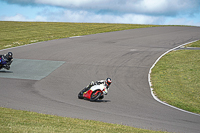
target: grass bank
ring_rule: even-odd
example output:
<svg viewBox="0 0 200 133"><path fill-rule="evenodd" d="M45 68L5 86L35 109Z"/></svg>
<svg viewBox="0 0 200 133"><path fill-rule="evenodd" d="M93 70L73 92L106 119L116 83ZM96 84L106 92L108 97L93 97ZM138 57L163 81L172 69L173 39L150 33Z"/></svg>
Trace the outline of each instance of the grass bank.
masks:
<svg viewBox="0 0 200 133"><path fill-rule="evenodd" d="M152 70L151 77L151 81L153 85L152 87L154 90L155 95L161 100L172 105L188 111L200 114L200 60L200 50L176 50L178 51L173 51L169 53L162 57ZM200 47L200 41L198 41L187 45L187 47Z"/></svg>
<svg viewBox="0 0 200 133"><path fill-rule="evenodd" d="M38 133L47 133L51 132L52 133L56 132L71 133L82 133L80 132L89 133L140 133L163 133L165 132L159 131L154 131L142 129L135 128L127 126L115 124L111 124L95 121L70 118L56 116L43 114L40 114L32 112L25 111L15 110L4 108L0 108L0 132L8 133L9 132L14 132L25 133L29 132Z"/></svg>
<svg viewBox="0 0 200 133"><path fill-rule="evenodd" d="M185 47L200 47L200 40L197 41L186 45Z"/></svg>
<svg viewBox="0 0 200 133"><path fill-rule="evenodd" d="M19 46L22 45L33 43L50 40L64 38L75 36L79 36L92 34L108 32L124 30L139 28L153 27L157 27L160 25L149 25L129 24L109 24L103 23L105 24L99 23L66 23L46 22L14 22L0 21L0 49L2 49Z"/></svg>

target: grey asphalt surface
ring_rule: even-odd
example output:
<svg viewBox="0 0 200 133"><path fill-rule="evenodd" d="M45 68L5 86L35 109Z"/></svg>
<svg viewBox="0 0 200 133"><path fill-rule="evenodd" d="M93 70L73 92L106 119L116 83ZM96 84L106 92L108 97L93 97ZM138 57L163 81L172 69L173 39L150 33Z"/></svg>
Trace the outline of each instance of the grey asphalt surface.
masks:
<svg viewBox="0 0 200 133"><path fill-rule="evenodd" d="M200 27L156 27L154 28L146 28L90 35L74 38L68 38L43 42L21 47L0 51L0 54L10 51L14 52L14 58L18 59L31 60L39 60L65 62L59 66L54 70L50 69L46 66L49 70L49 74L38 80L31 80L32 75L26 79L14 78L10 77L8 78L0 77L0 106L10 108L30 111L67 117L95 120L111 123L121 124L140 128L173 132L190 133L200 133L200 116L189 114L164 105L154 100L151 94L148 79L148 73L150 68L158 57L168 50L184 43L200 39ZM91 102L84 100L77 99L78 94L89 82L106 78L111 77L113 82L108 93L101 102ZM28 65L22 65L19 68L27 70ZM9 71L0 71L0 74L10 74ZM44 71L47 68L41 67ZM13 70L12 73L18 73ZM37 62L33 65L37 66Z"/></svg>

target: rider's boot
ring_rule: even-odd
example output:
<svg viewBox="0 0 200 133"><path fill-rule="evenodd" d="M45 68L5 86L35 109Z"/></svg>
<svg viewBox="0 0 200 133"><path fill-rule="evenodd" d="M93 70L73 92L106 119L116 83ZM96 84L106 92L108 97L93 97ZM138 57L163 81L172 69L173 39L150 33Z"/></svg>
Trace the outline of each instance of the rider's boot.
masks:
<svg viewBox="0 0 200 133"><path fill-rule="evenodd" d="M6 64L5 69L9 70L11 68L9 67L11 66L7 65Z"/></svg>
<svg viewBox="0 0 200 133"><path fill-rule="evenodd" d="M99 97L99 99L103 99L104 97L104 95L103 95Z"/></svg>

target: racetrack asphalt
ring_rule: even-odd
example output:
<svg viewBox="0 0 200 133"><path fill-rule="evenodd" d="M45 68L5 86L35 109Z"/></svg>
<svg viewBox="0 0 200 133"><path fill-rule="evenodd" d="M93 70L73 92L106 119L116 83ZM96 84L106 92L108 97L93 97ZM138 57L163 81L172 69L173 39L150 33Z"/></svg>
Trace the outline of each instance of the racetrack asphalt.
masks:
<svg viewBox="0 0 200 133"><path fill-rule="evenodd" d="M50 71L45 76L40 79L24 79L8 77L0 77L0 106L10 108L30 111L67 117L95 120L111 123L121 124L140 128L173 132L190 133L200 133L200 116L183 112L162 104L158 102L152 97L148 81L148 73L151 67L158 57L168 50L185 43L200 39L200 27L155 27L153 28L145 28L90 35L73 38L67 38L43 42L34 44L0 51L0 55L12 51L17 62L20 60L35 60L61 62L61 64L56 66L55 69L49 69L48 66L41 67L41 69ZM90 102L86 100L80 100L77 96L80 91L93 80L93 81L107 78L108 77L112 78L112 84L109 92L102 101L96 102ZM19 69L26 70L28 65L23 65L23 61ZM6 70L0 72L0 74L11 74ZM17 68L11 72L16 73L19 68ZM37 65L36 62L31 65Z"/></svg>

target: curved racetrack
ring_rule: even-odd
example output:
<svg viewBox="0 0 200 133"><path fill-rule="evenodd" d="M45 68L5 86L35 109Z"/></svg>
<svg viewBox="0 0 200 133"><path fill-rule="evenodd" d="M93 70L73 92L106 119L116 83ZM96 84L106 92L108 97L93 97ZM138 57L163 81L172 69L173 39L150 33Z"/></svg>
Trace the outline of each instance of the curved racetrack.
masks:
<svg viewBox="0 0 200 133"><path fill-rule="evenodd" d="M14 60L10 71L0 71L0 106L9 108L32 111L36 112L76 118L96 120L111 123L116 123L141 128L156 130L160 130L172 132L200 133L200 116L186 113L164 105L154 100L151 94L148 79L148 73L150 68L158 57L168 50L184 43L200 39L200 27L156 27L154 28L147 28L105 33L49 41L0 51L1 54L11 51L14 53ZM91 102L84 100L80 100L76 97L80 90L84 88L89 82L106 78L111 77L113 82L110 88L108 95L101 102Z"/></svg>

